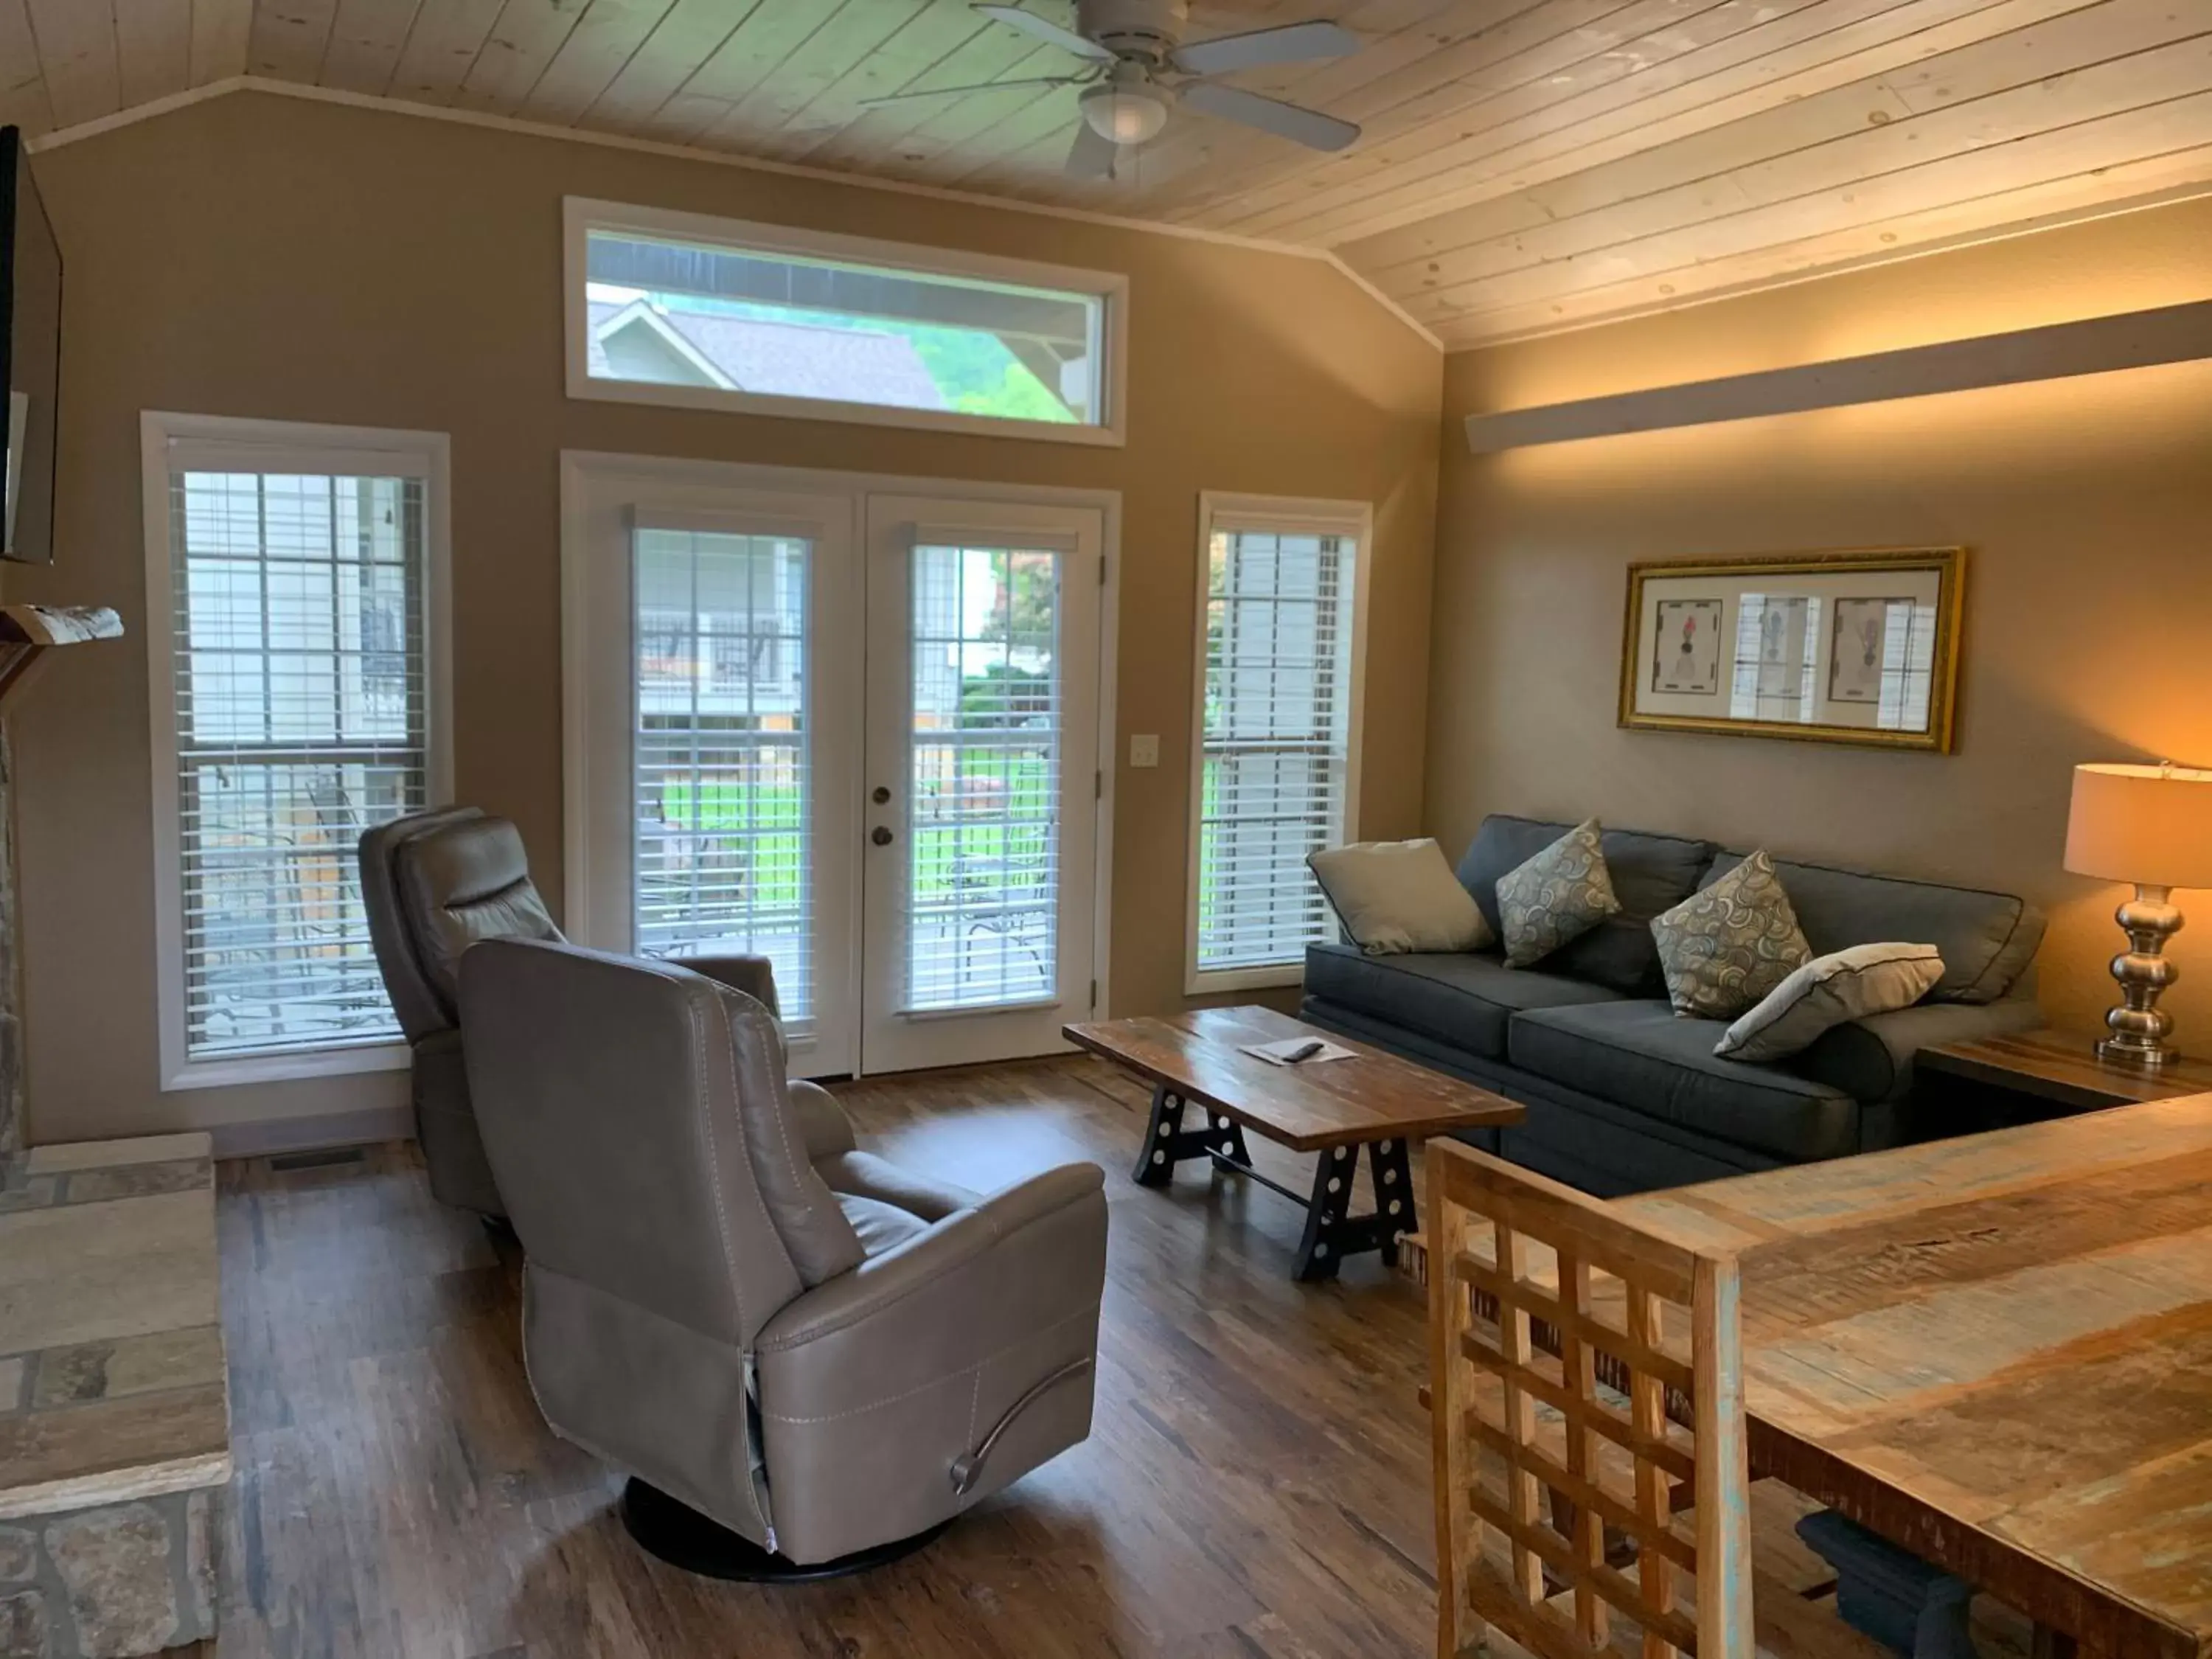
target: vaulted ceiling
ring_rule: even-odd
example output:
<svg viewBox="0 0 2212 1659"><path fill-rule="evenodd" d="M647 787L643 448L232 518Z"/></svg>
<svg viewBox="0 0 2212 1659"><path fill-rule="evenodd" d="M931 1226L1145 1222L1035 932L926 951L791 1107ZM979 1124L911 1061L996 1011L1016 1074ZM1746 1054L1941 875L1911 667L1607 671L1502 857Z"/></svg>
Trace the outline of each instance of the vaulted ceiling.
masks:
<svg viewBox="0 0 2212 1659"><path fill-rule="evenodd" d="M1452 347L1574 326L2212 188L2212 0L1192 0L1186 39L1331 16L1364 39L1353 57L1242 73L1234 83L1362 123L1361 142L1332 156L1185 111L1113 181L1079 181L1061 171L1076 116L1070 90L1021 86L868 107L878 94L1056 74L1072 66L1062 51L976 15L963 0L0 0L0 117L35 131L69 126L240 73L1330 249ZM1026 0L1055 21L1073 21L1070 0Z"/></svg>

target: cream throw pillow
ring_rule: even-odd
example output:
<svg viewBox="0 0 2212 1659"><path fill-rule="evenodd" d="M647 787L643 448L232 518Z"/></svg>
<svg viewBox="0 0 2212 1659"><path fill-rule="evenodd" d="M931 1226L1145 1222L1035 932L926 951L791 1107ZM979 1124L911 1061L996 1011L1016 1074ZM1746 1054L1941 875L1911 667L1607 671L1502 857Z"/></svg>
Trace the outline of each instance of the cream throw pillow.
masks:
<svg viewBox="0 0 2212 1659"><path fill-rule="evenodd" d="M1368 955L1482 950L1493 941L1489 927L1472 896L1459 882L1434 839L1358 843L1311 854L1307 862L1352 939Z"/></svg>
<svg viewBox="0 0 2212 1659"><path fill-rule="evenodd" d="M1815 958L1796 969L1757 1005L1733 1023L1713 1050L1716 1054L1750 1062L1773 1061L1800 1053L1830 1028L1854 1020L1913 1006L1942 978L1945 967L1936 947L1920 943L1869 943Z"/></svg>

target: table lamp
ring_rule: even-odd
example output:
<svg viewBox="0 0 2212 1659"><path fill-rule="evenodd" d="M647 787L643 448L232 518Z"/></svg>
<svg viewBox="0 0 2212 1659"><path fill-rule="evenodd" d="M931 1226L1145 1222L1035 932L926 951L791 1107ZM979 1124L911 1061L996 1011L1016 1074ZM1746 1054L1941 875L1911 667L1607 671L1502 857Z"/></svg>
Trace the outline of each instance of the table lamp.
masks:
<svg viewBox="0 0 2212 1659"><path fill-rule="evenodd" d="M2073 873L2134 884L2135 897L2119 906L2115 917L2128 938L2128 950L2112 958L2111 969L2124 1000L2106 1015L2110 1035L2096 1046L2099 1059L2148 1070L2171 1064L2180 1056L2163 1042L2173 1030L2173 1017L2156 1006L2161 992L2179 977L2179 969L2162 953L2166 941L2181 928L2185 918L2170 896L2172 888L2212 888L2212 771L2167 764L2160 765L2106 763L2078 765L2074 773L2064 867Z"/></svg>

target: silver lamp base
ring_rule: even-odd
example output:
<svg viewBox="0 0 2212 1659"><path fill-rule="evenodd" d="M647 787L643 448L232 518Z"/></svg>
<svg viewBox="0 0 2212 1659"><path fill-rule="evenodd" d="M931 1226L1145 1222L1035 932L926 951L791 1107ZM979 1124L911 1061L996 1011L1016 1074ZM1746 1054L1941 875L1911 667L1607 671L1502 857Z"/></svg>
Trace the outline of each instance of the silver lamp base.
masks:
<svg viewBox="0 0 2212 1659"><path fill-rule="evenodd" d="M2112 959L2109 969L2120 987L2124 1001L2106 1012L2106 1022L2111 1035L2098 1043L2096 1052L2100 1061L2141 1070L2156 1070L2177 1062L2181 1054L2164 1041L2173 1032L2174 1018L2157 1006L2161 993L2179 979L2179 969L2163 952L2166 943L2184 927L2183 913L2172 902L2170 888L2137 884L2134 899L2120 905L2115 917L2127 936L2130 948Z"/></svg>

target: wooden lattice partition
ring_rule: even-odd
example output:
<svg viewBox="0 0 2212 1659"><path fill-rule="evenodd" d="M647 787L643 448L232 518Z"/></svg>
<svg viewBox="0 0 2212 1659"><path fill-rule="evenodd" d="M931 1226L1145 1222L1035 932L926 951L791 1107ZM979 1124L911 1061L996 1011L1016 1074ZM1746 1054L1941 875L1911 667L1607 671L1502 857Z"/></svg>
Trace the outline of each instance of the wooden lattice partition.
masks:
<svg viewBox="0 0 2212 1659"><path fill-rule="evenodd" d="M1439 1659L1457 1659L1492 1626L1541 1659L1593 1659L1601 1655L1752 1659L1754 1650L1737 1272L1732 1258L1694 1251L1633 1227L1599 1201L1454 1141L1428 1146L1426 1206L1440 1601Z"/></svg>

